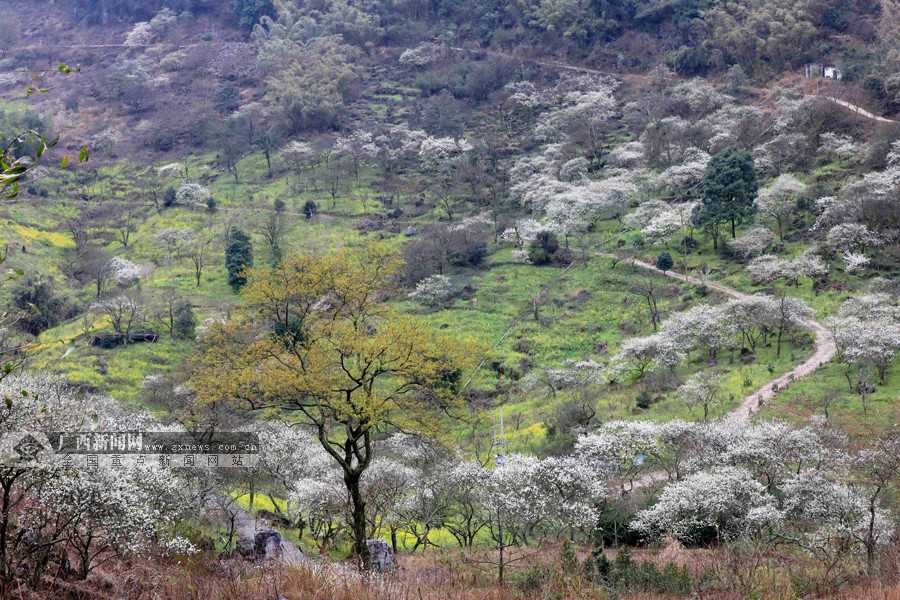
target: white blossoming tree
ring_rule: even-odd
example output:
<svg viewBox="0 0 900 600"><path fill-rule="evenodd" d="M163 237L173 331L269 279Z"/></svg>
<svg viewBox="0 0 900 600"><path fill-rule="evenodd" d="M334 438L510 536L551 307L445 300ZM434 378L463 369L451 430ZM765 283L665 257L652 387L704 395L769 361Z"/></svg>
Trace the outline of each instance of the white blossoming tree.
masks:
<svg viewBox="0 0 900 600"><path fill-rule="evenodd" d="M677 201L697 199L702 195L701 190L706 168L711 158L710 154L700 151L696 151L688 154L683 162L671 166L664 170L656 179L656 186L667 197Z"/></svg>
<svg viewBox="0 0 900 600"><path fill-rule="evenodd" d="M754 283L768 283L781 280L790 285L799 286L801 277L806 277L812 279L814 283L828 274L828 266L820 256L811 252L806 252L799 257L792 259L785 259L772 255L763 255L755 259L748 264L747 268Z"/></svg>
<svg viewBox="0 0 900 600"><path fill-rule="evenodd" d="M727 246L742 259L746 260L756 256L760 256L770 249L775 241L775 236L768 228L762 227L753 227L738 235L735 239L726 241Z"/></svg>
<svg viewBox="0 0 900 600"><path fill-rule="evenodd" d="M859 159L859 147L851 137L831 132L823 132L819 137L819 147L817 153L824 158L831 160L840 160L850 162Z"/></svg>
<svg viewBox="0 0 900 600"><path fill-rule="evenodd" d="M455 292L453 285L449 277L439 274L428 276L416 285L415 290L409 293L408 297L418 303L434 308L442 306L452 298Z"/></svg>
<svg viewBox="0 0 900 600"><path fill-rule="evenodd" d="M709 417L709 410L712 405L719 400L719 396L721 392L721 384L718 378L707 373L700 372L690 377L677 391L678 396L690 407L701 407L703 411L703 420L707 421Z"/></svg>
<svg viewBox="0 0 900 600"><path fill-rule="evenodd" d="M733 467L721 467L689 475L684 480L668 484L654 506L639 513L633 523L634 527L653 540L661 536L670 535L686 543L696 544L712 541L721 542L752 534L760 530L774 526L780 521L780 514L776 508L774 498L766 493L765 488L746 470Z"/></svg>
<svg viewBox="0 0 900 600"><path fill-rule="evenodd" d="M290 500L292 505L296 507L307 529L321 552L325 552L333 546L339 536L348 529L349 503L341 475L335 468L318 476L305 478L296 481Z"/></svg>
<svg viewBox="0 0 900 600"><path fill-rule="evenodd" d="M412 48L407 48L401 55L399 59L400 64L408 67L419 68L426 67L440 57L441 53L441 47L432 43L422 43Z"/></svg>
<svg viewBox="0 0 900 600"><path fill-rule="evenodd" d="M460 461L450 465L441 472L443 487L447 494L447 515L444 524L462 548L470 548L474 546L477 536L487 527L488 519L486 513L482 510L483 490L489 476L489 471L476 461Z"/></svg>
<svg viewBox="0 0 900 600"><path fill-rule="evenodd" d="M515 557L510 555L510 549L523 543L528 537L528 530L542 519L541 502L542 498L541 491L536 482L536 476L540 461L536 458L518 455L505 456L502 463L490 471L480 492L480 503L485 516L486 530L491 541L491 545L497 552L496 562L498 579L500 583L504 582L507 569L510 563L522 559L522 556Z"/></svg>
<svg viewBox="0 0 900 600"><path fill-rule="evenodd" d="M844 263L844 270L849 273L854 273L865 270L871 261L869 257L861 253L848 251L843 253L841 257Z"/></svg>
<svg viewBox="0 0 900 600"><path fill-rule="evenodd" d="M879 236L869 230L865 224L857 223L841 223L830 228L826 235L826 243L829 248L835 252L852 253L860 253L870 248L879 246L881 242Z"/></svg>
<svg viewBox="0 0 900 600"><path fill-rule="evenodd" d="M369 511L368 517L371 537L376 536L378 531L390 531L392 549L398 550L398 533L402 528L413 533L417 541L414 550L420 546L426 546L430 543L429 534L443 515L440 504L436 503L426 507L422 506L428 502L416 502L434 497L428 494L432 489L423 472L406 464L402 461L387 457L378 457L363 477L362 488ZM436 510L428 510L437 504Z"/></svg>
<svg viewBox="0 0 900 600"><path fill-rule="evenodd" d="M682 476L691 447L697 447L689 442L696 429L695 424L674 420L667 423L657 423L646 421L612 421L604 424L595 431L578 438L575 447L575 455L590 468L598 479L631 483L632 487L639 482L648 484L662 478L656 477L662 472L667 480L676 480Z"/></svg>
<svg viewBox="0 0 900 600"><path fill-rule="evenodd" d="M616 83L605 78L589 77L578 77L570 80L564 79L557 88L560 100L556 107L541 115L535 128L535 135L538 140L546 142L559 141L569 135L576 134L583 135L586 144L594 154L603 138L602 133L603 126L612 115L616 104L614 93Z"/></svg>
<svg viewBox="0 0 900 600"><path fill-rule="evenodd" d="M418 155L421 166L431 177L435 196L447 214L449 219L453 220L453 188L455 177L461 162L472 149L472 145L466 139L438 138L428 136L422 140L419 146Z"/></svg>
<svg viewBox="0 0 900 600"><path fill-rule="evenodd" d="M871 558L878 547L888 543L894 534L894 526L889 516L876 504L871 502L859 491L844 483L834 480L815 470L800 473L785 485L784 511L793 528L785 536L807 552L821 564L826 581L831 582L841 562L853 556Z"/></svg>
<svg viewBox="0 0 900 600"><path fill-rule="evenodd" d="M64 472L49 485L43 487L36 500L44 519L50 516L50 522L67 524L55 533L74 553L78 560L78 575L85 580L94 568L114 558L144 553L155 547L160 547L181 553L193 551L189 541L174 534L175 526L187 506L180 492L182 485L170 471L153 467L135 467L128 469L101 468L95 471Z"/></svg>
<svg viewBox="0 0 900 600"><path fill-rule="evenodd" d="M350 161L357 184L359 183L360 169L365 162L376 157L378 153L378 147L376 144L372 133L364 130L356 130L346 136L337 138L334 144L334 151L339 155L345 157Z"/></svg>
<svg viewBox="0 0 900 600"><path fill-rule="evenodd" d="M884 296L864 297L859 299L848 301L841 308L837 316L829 319L828 324L833 333L837 350L837 358L845 366L845 374L850 390L859 393L863 402L863 409L867 410L867 401L874 374L878 383L884 384L888 369L900 350L900 320L895 305Z"/></svg>
<svg viewBox="0 0 900 600"><path fill-rule="evenodd" d="M126 259L119 257L114 257L110 260L109 267L112 277L117 284L122 287L128 287L137 283L143 274L143 270L136 264Z"/></svg>
<svg viewBox="0 0 900 600"><path fill-rule="evenodd" d="M205 207L207 202L211 195L210 191L204 186L200 184L188 182L181 185L176 192L176 200L179 204L188 206L195 205L201 205Z"/></svg>
<svg viewBox="0 0 900 600"><path fill-rule="evenodd" d="M610 374L615 381L632 372L638 380L650 371L658 369L673 369L685 356L684 349L680 347L674 338L663 333L657 333L650 336L644 337L630 338L624 341L619 351L612 359Z"/></svg>
<svg viewBox="0 0 900 600"><path fill-rule="evenodd" d="M193 551L192 546L176 533L176 526L192 503L188 488L171 472L139 467L116 469L101 464L96 470L73 470L55 461L42 461L32 467L10 463L0 465L0 575L6 582L18 571L27 570L35 583L40 581L49 559L66 547L77 557L77 575L84 579L95 567L111 559L160 551L180 553ZM4 437L25 432L64 431L126 431L164 429L147 414L127 412L112 399L83 392L54 378L38 373L22 373L0 380L0 394L5 399L0 414L0 429Z"/></svg>
<svg viewBox="0 0 900 600"><path fill-rule="evenodd" d="M755 202L758 211L769 218L774 222L780 241L784 240L785 227L789 219L797 208L797 202L806 192L806 185L795 176L787 174L782 174L769 186L760 191Z"/></svg>

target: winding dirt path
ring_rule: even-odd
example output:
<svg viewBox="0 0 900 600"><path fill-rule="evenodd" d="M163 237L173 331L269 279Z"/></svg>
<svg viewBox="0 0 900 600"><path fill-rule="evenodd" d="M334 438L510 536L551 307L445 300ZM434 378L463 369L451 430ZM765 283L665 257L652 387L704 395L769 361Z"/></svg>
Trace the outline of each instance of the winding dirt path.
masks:
<svg viewBox="0 0 900 600"><path fill-rule="evenodd" d="M449 47L448 50L469 55L477 53L486 56L524 62L547 68L552 69L610 77L622 77L624 73L616 73L583 66L574 65L560 61L546 60L524 57L501 51L486 49L476 49L461 47ZM900 123L900 121L875 114L851 102L823 94L815 94L815 96L820 97L859 115L867 119L881 123Z"/></svg>
<svg viewBox="0 0 900 600"><path fill-rule="evenodd" d="M863 117L872 120L883 123L897 123L898 121L877 115L859 106L832 96L822 96L822 97Z"/></svg>
<svg viewBox="0 0 900 600"><path fill-rule="evenodd" d="M727 417L747 422L758 409L792 382L810 375L834 357L836 350L834 338L828 329L815 320L806 320L803 325L815 335L814 353L803 362L781 376L763 386L743 399L740 405L729 413ZM699 278L670 271L664 271L649 263L635 259L626 259L610 253L596 253L596 255L639 267L675 280L694 285L702 285L724 295L737 299L748 299L750 295L716 282L704 281Z"/></svg>

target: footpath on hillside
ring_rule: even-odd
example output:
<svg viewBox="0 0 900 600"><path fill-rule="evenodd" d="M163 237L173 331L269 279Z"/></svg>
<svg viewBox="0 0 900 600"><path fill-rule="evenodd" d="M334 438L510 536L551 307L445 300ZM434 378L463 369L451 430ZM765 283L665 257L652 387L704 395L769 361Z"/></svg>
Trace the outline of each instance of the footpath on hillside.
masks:
<svg viewBox="0 0 900 600"><path fill-rule="evenodd" d="M772 399L777 393L785 388L792 382L810 375L820 367L832 360L836 352L835 341L830 331L816 320L812 319L804 321L804 326L815 334L814 353L806 360L778 378L768 383L743 399L740 405L729 413L727 417L749 422L750 417L766 402ZM664 271L649 263L635 259L626 259L611 253L597 253L596 255L627 263L672 279L698 286L702 285L721 294L740 300L748 299L752 296L719 283L706 280L672 271Z"/></svg>

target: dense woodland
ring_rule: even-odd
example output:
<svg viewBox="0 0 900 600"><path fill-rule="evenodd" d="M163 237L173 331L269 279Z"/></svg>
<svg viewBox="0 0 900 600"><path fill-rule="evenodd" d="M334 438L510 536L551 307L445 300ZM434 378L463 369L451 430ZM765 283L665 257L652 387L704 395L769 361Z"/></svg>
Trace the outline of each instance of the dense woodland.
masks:
<svg viewBox="0 0 900 600"><path fill-rule="evenodd" d="M0 464L0 598L138 598L895 598L900 589L900 3L894 0L456 0L9 0L0 7L0 314L0 443L21 431L254 432L262 443L255 468L136 467L87 471L60 464ZM400 568L384 567L386 548Z"/></svg>

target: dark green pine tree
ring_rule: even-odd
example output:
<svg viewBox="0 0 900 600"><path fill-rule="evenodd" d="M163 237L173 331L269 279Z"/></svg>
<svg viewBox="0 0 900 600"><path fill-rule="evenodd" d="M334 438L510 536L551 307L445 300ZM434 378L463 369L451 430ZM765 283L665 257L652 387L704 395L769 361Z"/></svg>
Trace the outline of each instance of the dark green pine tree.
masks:
<svg viewBox="0 0 900 600"><path fill-rule="evenodd" d="M196 320L191 303L188 301L182 301L176 304L174 311L173 327L172 334L175 339L188 340L193 340L196 336Z"/></svg>
<svg viewBox="0 0 900 600"><path fill-rule="evenodd" d="M253 266L253 260L252 243L248 235L240 229L235 228L230 232L225 249L225 264L228 275L228 283L237 294L246 283L246 277L245 270Z"/></svg>
<svg viewBox="0 0 900 600"><path fill-rule="evenodd" d="M714 246L718 248L719 226L723 223L730 223L732 238L736 237L736 225L753 214L755 209L754 202L758 187L757 179L752 156L746 151L728 148L715 155L707 166L703 183L703 204L699 220L713 236Z"/></svg>
<svg viewBox="0 0 900 600"><path fill-rule="evenodd" d="M668 251L664 251L659 254L656 260L656 267L660 270L664 272L670 270L674 265L674 261L671 255Z"/></svg>

